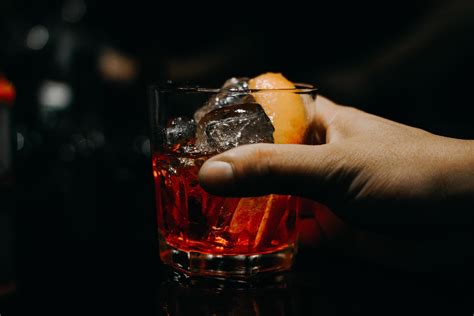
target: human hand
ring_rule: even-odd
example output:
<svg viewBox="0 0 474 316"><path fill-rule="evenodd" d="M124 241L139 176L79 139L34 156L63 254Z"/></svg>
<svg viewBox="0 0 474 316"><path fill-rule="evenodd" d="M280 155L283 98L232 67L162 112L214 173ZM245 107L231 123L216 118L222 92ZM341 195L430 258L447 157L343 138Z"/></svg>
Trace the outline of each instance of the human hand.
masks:
<svg viewBox="0 0 474 316"><path fill-rule="evenodd" d="M472 223L474 199L474 142L443 137L372 115L353 108L338 105L322 97L318 97L310 112L310 131L317 145L288 145L260 144L240 146L211 158L202 167L199 174L202 187L213 194L229 196L255 196L273 193L303 196L326 204L337 214L360 225L429 224L455 224Z"/></svg>

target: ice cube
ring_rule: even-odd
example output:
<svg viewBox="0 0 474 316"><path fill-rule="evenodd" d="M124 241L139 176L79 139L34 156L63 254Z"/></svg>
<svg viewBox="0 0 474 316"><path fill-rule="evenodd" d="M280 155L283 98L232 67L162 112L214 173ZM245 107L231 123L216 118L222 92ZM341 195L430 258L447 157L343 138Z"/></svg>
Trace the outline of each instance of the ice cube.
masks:
<svg viewBox="0 0 474 316"><path fill-rule="evenodd" d="M213 110L204 116L198 124L196 135L196 147L203 152L221 152L240 145L258 143L274 143L273 134L274 128L270 120L260 105L256 103L245 103L228 106Z"/></svg>
<svg viewBox="0 0 474 316"><path fill-rule="evenodd" d="M196 130L196 124L193 119L182 117L177 117L172 120L168 125L166 129L166 140L168 146L183 145L187 144L195 136Z"/></svg>
<svg viewBox="0 0 474 316"><path fill-rule="evenodd" d="M222 88L225 89L236 91L245 91L249 90L249 88L248 84L249 78L245 77L235 78L237 77L233 77L229 79L223 84Z"/></svg>
<svg viewBox="0 0 474 316"><path fill-rule="evenodd" d="M194 117L195 121L198 122L208 113L212 110L227 106L241 103L245 103L254 102L254 98L248 93L248 78L231 78L226 81L222 87L221 92L214 95L200 108L195 112Z"/></svg>

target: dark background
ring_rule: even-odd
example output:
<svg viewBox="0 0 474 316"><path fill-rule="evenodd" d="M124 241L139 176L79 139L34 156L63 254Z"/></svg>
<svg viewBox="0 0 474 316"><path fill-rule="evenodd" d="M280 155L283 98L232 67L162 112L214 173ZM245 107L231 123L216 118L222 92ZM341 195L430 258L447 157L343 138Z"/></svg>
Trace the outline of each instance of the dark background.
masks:
<svg viewBox="0 0 474 316"><path fill-rule="evenodd" d="M152 82L168 79L218 86L227 78L234 76L254 76L267 71L283 72L290 80L315 83L325 97L446 136L474 139L471 90L474 61L474 3L470 1L380 1L376 4L340 1L314 1L311 6L301 3L269 4L267 10L257 10L252 3L233 2L207 8L203 6L142 1L119 3L80 0L52 1L5 0L0 3L0 71L12 81L18 91L14 110L17 139L15 162L17 207L17 292L4 301L5 316L15 313L110 314L114 311L126 311L133 315L174 314L210 314L214 311L231 314L232 307L221 309L216 305L237 306L232 312L242 315L255 315L255 304L262 314L286 315L303 313L308 307L310 314L335 315L366 311L390 312L406 310L464 312L470 315L473 309L471 280L461 273L452 278L445 270L414 272L344 257L323 241L317 249L303 247L289 284L284 290L217 293L183 288L168 282L158 258L148 134L146 86ZM263 296L276 304L264 303Z"/></svg>

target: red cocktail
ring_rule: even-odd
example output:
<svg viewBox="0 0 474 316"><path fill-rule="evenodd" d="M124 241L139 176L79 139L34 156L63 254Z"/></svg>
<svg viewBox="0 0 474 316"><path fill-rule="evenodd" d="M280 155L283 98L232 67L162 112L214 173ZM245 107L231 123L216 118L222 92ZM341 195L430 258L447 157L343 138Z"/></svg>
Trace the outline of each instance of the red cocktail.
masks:
<svg viewBox="0 0 474 316"><path fill-rule="evenodd" d="M302 142L305 136L307 103L314 101L315 91L311 86L294 86L290 88L256 89L251 87L252 80L234 79L233 86L220 89L180 88L167 86L154 88L152 92L153 171L155 182L158 226L160 238L160 256L165 263L190 275L225 276L245 278L263 272L289 270L293 260L297 235L296 226L299 199L285 195L272 195L242 198L213 196L202 189L198 180L199 169L206 159L218 153L239 145L265 142L270 143L282 143L291 139L295 142ZM302 126L293 134L287 132L287 124L279 109L281 101L294 103L286 106L300 106L294 113L289 115L289 122L294 123L301 117Z"/></svg>

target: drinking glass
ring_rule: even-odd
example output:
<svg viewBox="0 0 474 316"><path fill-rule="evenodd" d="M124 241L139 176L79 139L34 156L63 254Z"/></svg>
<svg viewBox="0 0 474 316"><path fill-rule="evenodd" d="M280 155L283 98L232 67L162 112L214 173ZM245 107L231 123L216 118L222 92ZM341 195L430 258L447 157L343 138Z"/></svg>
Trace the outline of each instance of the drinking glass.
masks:
<svg viewBox="0 0 474 316"><path fill-rule="evenodd" d="M243 144L260 142L269 132L266 126L269 120L255 100L262 95L267 100L285 100L288 96L300 98L308 111L312 110L317 90L310 84L296 84L294 89L267 89L251 90L213 89L167 83L150 87L152 165L155 184L157 215L161 261L186 275L245 279L265 273L289 270L296 254L299 199L293 196L272 194L267 196L235 198L215 196L204 191L198 180L198 173L201 166L207 159L229 148ZM223 100L232 104L209 112L210 101ZM289 112L292 105L287 104Z"/></svg>

